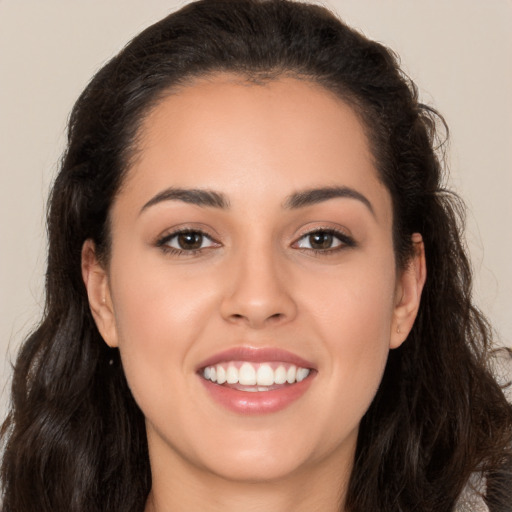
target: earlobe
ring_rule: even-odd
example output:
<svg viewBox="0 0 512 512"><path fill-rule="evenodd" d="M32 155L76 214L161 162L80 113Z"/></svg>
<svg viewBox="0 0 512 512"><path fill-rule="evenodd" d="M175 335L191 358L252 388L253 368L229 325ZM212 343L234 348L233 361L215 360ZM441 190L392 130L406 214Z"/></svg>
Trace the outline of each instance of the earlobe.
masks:
<svg viewBox="0 0 512 512"><path fill-rule="evenodd" d="M390 342L390 348L397 348L404 342L412 328L418 312L420 304L422 291L426 280L426 268L425 251L422 236L418 233L412 234L413 254L406 267L398 278L396 290L396 298Z"/></svg>
<svg viewBox="0 0 512 512"><path fill-rule="evenodd" d="M82 249L81 264L82 276L87 292L91 312L101 336L110 347L117 347L117 335L113 305L110 291L107 271L99 261L97 257L95 245L93 241L89 239L84 242Z"/></svg>

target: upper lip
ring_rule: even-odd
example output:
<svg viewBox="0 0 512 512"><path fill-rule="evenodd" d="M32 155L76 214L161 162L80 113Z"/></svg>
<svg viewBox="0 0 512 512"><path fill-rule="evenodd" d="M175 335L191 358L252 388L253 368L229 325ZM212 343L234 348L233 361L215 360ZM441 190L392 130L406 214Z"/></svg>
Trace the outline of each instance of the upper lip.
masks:
<svg viewBox="0 0 512 512"><path fill-rule="evenodd" d="M257 363L270 362L286 362L304 368L315 369L313 363L287 350L273 347L263 347L237 346L215 354L201 362L198 366L197 370L224 362L233 361L244 361Z"/></svg>

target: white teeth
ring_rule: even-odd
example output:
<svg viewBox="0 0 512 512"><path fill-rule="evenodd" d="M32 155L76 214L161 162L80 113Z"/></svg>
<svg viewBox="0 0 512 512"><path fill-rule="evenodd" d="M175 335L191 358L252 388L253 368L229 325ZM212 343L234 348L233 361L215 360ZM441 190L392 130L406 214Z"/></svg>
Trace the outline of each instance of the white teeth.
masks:
<svg viewBox="0 0 512 512"><path fill-rule="evenodd" d="M296 378L297 382L300 382L306 378L309 374L309 369L303 368L299 368L297 371Z"/></svg>
<svg viewBox="0 0 512 512"><path fill-rule="evenodd" d="M268 391L270 386L276 385L291 384L303 381L310 373L310 369L295 366L281 364L275 368L275 364L269 363L253 364L245 361L238 369L236 362L232 362L205 367L202 374L204 378L220 385L226 383L231 385L254 386L254 389L245 389L245 391Z"/></svg>
<svg viewBox="0 0 512 512"><path fill-rule="evenodd" d="M275 384L284 384L287 380L287 373L286 369L282 366L280 366L275 370L274 375L274 380Z"/></svg>
<svg viewBox="0 0 512 512"><path fill-rule="evenodd" d="M224 368L220 365L217 365L216 369L217 379L217 383L219 384L223 384L225 381L226 383L226 372Z"/></svg>
<svg viewBox="0 0 512 512"><path fill-rule="evenodd" d="M257 369L256 379L258 386L269 386L274 384L274 372L271 367L267 364L263 364Z"/></svg>
<svg viewBox="0 0 512 512"><path fill-rule="evenodd" d="M239 383L242 385L256 385L256 372L253 366L249 363L245 363L240 367L239 374Z"/></svg>
<svg viewBox="0 0 512 512"><path fill-rule="evenodd" d="M226 374L226 379L228 384L234 384L238 383L239 379L239 374L238 370L235 366L231 365L229 365Z"/></svg>

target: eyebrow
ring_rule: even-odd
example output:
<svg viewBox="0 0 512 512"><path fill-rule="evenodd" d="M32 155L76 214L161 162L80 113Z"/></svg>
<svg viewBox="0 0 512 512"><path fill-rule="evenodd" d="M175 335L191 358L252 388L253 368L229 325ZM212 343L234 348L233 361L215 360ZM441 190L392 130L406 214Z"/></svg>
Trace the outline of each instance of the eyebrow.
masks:
<svg viewBox="0 0 512 512"><path fill-rule="evenodd" d="M375 216L375 212L371 203L364 195L354 189L343 186L334 186L309 189L293 193L284 201L284 208L289 209L297 209L320 203L335 198L346 198L358 200L366 206L371 213ZM166 201L175 200L203 207L210 207L224 209L228 209L230 205L229 201L225 195L219 192L205 189L190 189L170 187L151 198L141 209L141 213L148 208L156 204Z"/></svg>
<svg viewBox="0 0 512 512"><path fill-rule="evenodd" d="M196 205L203 207L210 207L224 209L229 209L229 200L221 193L210 190L202 189L189 189L170 187L151 198L141 209L141 213L148 208L152 206L165 201L174 200Z"/></svg>
<svg viewBox="0 0 512 512"><path fill-rule="evenodd" d="M312 205L335 198L347 198L357 200L364 204L374 217L375 216L375 212L371 203L363 194L352 188L343 186L335 186L333 187L326 187L310 189L297 192L289 196L284 203L284 207L288 209L296 209Z"/></svg>

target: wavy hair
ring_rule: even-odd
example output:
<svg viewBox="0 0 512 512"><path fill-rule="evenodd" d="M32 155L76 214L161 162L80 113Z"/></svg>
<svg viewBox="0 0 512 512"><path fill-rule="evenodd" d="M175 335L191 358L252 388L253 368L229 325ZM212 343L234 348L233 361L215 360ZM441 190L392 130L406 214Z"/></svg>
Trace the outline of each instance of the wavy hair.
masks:
<svg viewBox="0 0 512 512"><path fill-rule="evenodd" d="M405 344L390 353L382 383L360 426L354 466L348 488L345 511L434 512L455 510L466 484L475 473L485 480L484 498L492 512L512 510L512 409L490 370L491 328L471 300L471 273L462 238L463 206L457 197L445 189L440 128L444 131L444 121L433 109L419 102L416 87L400 69L397 57L389 49L360 35L322 7L288 0L204 0L190 4L143 31L97 73L76 102L69 121L68 146L51 193L48 214L49 244L45 309L41 323L25 341L15 363L10 412L2 427L4 450L1 468L4 512L56 512L143 511L151 481L144 417L128 389L117 349L110 349L103 341L92 318L81 274L81 249L85 239L93 239L104 262L109 260L109 210L137 148L137 132L144 118L171 89L187 85L193 78L226 71L256 82L271 81L285 75L318 83L351 105L365 126L380 177L392 196L394 222L394 242L397 264L403 268L411 254L411 233L421 232L425 245L428 275L417 320Z"/></svg>

